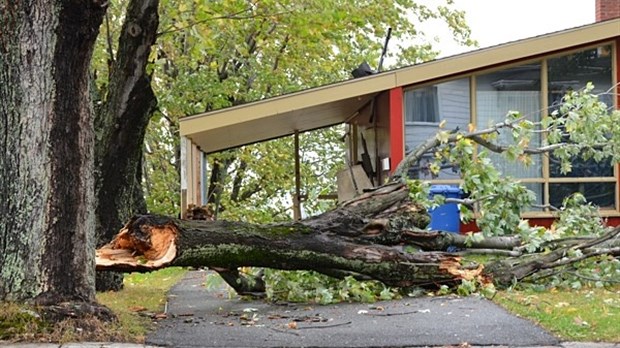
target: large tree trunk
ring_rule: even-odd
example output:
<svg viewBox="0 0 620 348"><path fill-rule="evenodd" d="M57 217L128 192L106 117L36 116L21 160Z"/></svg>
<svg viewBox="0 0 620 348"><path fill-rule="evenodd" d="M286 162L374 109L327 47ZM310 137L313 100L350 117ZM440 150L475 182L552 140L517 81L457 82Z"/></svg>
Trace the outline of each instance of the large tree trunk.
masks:
<svg viewBox="0 0 620 348"><path fill-rule="evenodd" d="M132 215L147 213L142 188L142 153L146 128L157 104L146 69L151 48L155 41L158 25L158 0L132 0L128 5L124 23L119 40L119 48L110 68L108 91L104 104L96 118L96 157L97 179L96 186L98 202L97 210L98 242L99 246L110 240ZM117 290L122 287L122 273L104 272L97 272L96 286L98 291Z"/></svg>
<svg viewBox="0 0 620 348"><path fill-rule="evenodd" d="M460 283L461 279L477 279L484 282L494 279L497 285L510 285L512 281L522 279L535 273L576 261L566 257L568 249L579 249L587 257L605 253L620 255L620 247L609 246L604 250L592 246L604 246L606 241L620 234L619 228L602 237L568 242L553 252L495 262L486 268L481 265L463 265L458 254L432 250L444 250L451 245L465 247L465 237L453 233L421 231L428 223L428 216L423 207L410 201L406 185L394 183L365 194L327 213L299 222L265 225L256 225L239 222L179 220L149 215L135 217L130 220L112 242L97 250L96 267L101 270L146 271L168 266L208 266L218 271L231 286L241 293L259 292L263 284L253 287L235 269L241 266L254 266L293 270L313 270L332 276L340 277L351 275L360 279L377 279L388 285L398 287L419 286L436 287L443 284L452 285ZM500 250L510 255L519 255L520 239L515 237L500 237L473 244L467 247ZM416 246L423 250L406 250L403 245Z"/></svg>
<svg viewBox="0 0 620 348"><path fill-rule="evenodd" d="M168 265L189 266L206 266L229 270L242 266L253 266L295 270L308 269L331 275L351 275L369 279L376 279L393 286L431 285L441 284L477 275L481 269L475 269L468 272L454 268L459 264L457 258L452 255L439 253L406 253L398 248L374 243L397 245L402 241L401 229L418 229L426 226L428 218L425 210L407 199L406 187L399 185L390 185L350 203L342 208L302 222L270 225L256 225L239 222L215 221L206 222L174 219L147 215L132 219L114 241L97 252L97 269L136 270L148 270Z"/></svg>
<svg viewBox="0 0 620 348"><path fill-rule="evenodd" d="M94 146L93 115L90 107L88 70L94 44L105 11L106 1L0 1L0 186L0 300L21 301L35 299L42 303L54 303L62 301L94 301L95 202L93 173L94 165Z"/></svg>

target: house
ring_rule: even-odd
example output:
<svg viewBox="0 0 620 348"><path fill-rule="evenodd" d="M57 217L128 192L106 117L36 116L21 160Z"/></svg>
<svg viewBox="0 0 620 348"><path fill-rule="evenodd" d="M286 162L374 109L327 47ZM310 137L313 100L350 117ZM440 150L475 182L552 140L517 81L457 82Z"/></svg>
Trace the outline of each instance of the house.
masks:
<svg viewBox="0 0 620 348"><path fill-rule="evenodd" d="M439 123L445 120L448 128L466 129L470 123L480 128L501 120L508 110L518 110L535 120L541 117L541 110L550 110L567 91L581 88L591 81L596 87L595 92L613 91L602 97L608 105L619 106L620 50L620 3L616 0L597 0L597 23L530 38L394 70L184 118L179 122L182 141L182 208L192 203L200 205L202 198L201 180L205 154L257 142L346 122L348 128L349 163L371 162L377 182L381 182L409 151L436 131ZM584 161L577 164L570 175L562 175L551 157L539 156L529 168L496 159L503 173L518 178L537 194L539 204L561 205L562 198L579 190L590 200L601 207L601 212L614 225L620 224L620 167ZM455 168L444 168L438 177L428 177L423 170L411 170L411 175L431 179L437 184L459 184L459 173ZM548 225L552 220L550 212L540 209L524 214L534 223Z"/></svg>

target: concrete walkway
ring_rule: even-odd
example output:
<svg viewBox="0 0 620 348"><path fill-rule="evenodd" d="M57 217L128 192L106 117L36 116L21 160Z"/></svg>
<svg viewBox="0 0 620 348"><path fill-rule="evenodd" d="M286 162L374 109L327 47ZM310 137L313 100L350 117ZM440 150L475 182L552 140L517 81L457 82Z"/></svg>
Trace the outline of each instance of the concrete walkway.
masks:
<svg viewBox="0 0 620 348"><path fill-rule="evenodd" d="M103 343L89 342L87 343L70 343L61 345L55 344L4 344L0 343L0 347L29 348L160 348L157 346L136 344L116 343ZM565 342L557 345L549 346L525 346L521 348L533 348L537 347L550 348L620 348L620 344L600 343L574 342ZM453 348L487 348L491 347L502 348L507 348L518 347L516 346L484 346L462 345L456 346L440 346L438 347Z"/></svg>

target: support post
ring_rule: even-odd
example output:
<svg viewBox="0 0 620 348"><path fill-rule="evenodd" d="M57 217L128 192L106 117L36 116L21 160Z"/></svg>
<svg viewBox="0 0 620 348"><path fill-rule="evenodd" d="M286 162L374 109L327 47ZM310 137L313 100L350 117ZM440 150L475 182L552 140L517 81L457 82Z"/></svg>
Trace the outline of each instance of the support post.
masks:
<svg viewBox="0 0 620 348"><path fill-rule="evenodd" d="M193 181L191 182L194 195L194 204L200 207L202 200L202 196L201 183L203 180L201 176L202 172L202 152L196 145L192 143L193 163Z"/></svg>
<svg viewBox="0 0 620 348"><path fill-rule="evenodd" d="M295 164L294 168L295 172L295 194L293 200L293 210L294 220L297 221L301 220L301 188L300 167L299 144L299 132L296 130L294 134L294 138Z"/></svg>
<svg viewBox="0 0 620 348"><path fill-rule="evenodd" d="M404 126L403 103L403 91L402 87L391 88L389 92L389 111L390 115L389 120L390 146L390 164L391 172L393 173L397 166L404 158Z"/></svg>
<svg viewBox="0 0 620 348"><path fill-rule="evenodd" d="M189 140L185 136L181 136L180 145L180 150L181 170L180 177L181 181L180 204L180 211L179 215L181 219L186 219L186 210L188 203L188 152L188 146Z"/></svg>

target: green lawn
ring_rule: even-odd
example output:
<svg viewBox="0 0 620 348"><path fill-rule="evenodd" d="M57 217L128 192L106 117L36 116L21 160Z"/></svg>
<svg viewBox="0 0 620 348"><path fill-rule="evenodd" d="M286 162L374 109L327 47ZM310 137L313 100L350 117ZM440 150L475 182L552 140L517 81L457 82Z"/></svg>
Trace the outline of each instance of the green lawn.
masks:
<svg viewBox="0 0 620 348"><path fill-rule="evenodd" d="M577 290L571 289L560 290L556 289L540 292L532 290L516 291L500 291L493 300L515 314L535 322L564 340L579 341L620 342L620 285L609 288L585 288Z"/></svg>
<svg viewBox="0 0 620 348"><path fill-rule="evenodd" d="M186 271L185 269L176 267L172 267L149 273L132 273L125 276L124 289L119 292L113 292L97 293L97 300L98 302L107 306L115 312L119 319L120 325L127 336L134 337L136 342L141 342L149 329L152 327L152 320L148 317L150 315L163 312L164 307L166 300L166 294L169 289L182 278Z"/></svg>
<svg viewBox="0 0 620 348"><path fill-rule="evenodd" d="M166 301L166 293L174 284L182 278L187 270L180 268L167 268L162 270L146 274L135 273L126 275L123 290L116 292L97 293L98 302L112 309L118 317L118 322L102 322L95 318L73 319L66 319L58 323L52 324L45 321L36 314L36 308L31 306L0 302L0 341L17 342L21 341L32 342L59 342L98 341L143 342L146 334L152 326L152 320L149 316L162 312Z"/></svg>

